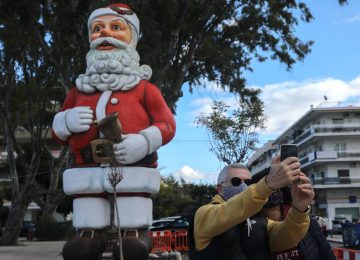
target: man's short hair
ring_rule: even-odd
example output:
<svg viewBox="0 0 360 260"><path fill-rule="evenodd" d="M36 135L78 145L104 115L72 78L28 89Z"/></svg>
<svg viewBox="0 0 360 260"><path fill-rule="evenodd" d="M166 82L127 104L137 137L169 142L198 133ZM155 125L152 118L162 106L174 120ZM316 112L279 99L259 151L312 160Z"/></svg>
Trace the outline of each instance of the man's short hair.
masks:
<svg viewBox="0 0 360 260"><path fill-rule="evenodd" d="M227 175L229 169L231 168L244 169L250 172L248 168L244 165L237 163L232 163L234 164L230 164L224 167L219 174L217 182L217 184L221 184L225 182Z"/></svg>

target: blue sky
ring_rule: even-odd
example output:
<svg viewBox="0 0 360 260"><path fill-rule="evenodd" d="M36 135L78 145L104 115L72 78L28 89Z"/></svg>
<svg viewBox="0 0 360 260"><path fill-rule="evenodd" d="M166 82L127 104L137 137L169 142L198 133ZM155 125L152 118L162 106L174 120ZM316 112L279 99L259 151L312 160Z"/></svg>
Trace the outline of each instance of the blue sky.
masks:
<svg viewBox="0 0 360 260"><path fill-rule="evenodd" d="M308 110L310 109L310 105L318 106L324 101L323 96L327 95L329 103L347 105L360 105L360 1L350 0L348 5L342 7L338 5L337 0L322 0L312 1L306 1L315 18L310 24L300 23L296 30L296 35L303 40L315 40L312 51L303 62L298 62L289 73L284 66L276 61L269 61L253 64L254 72L246 74L247 86L263 89L260 97L264 102L267 117L266 130L260 134L261 144L277 136ZM168 144L159 150L159 169L163 176L173 175L177 178L181 177L190 182L198 182L214 184L219 170L224 166L209 150L209 143L205 129L196 127L193 122L200 112L207 112L213 99L220 99L231 104L234 96L220 90L200 87L191 94L188 91L188 85L183 85L184 95L177 104L177 132L175 138Z"/></svg>

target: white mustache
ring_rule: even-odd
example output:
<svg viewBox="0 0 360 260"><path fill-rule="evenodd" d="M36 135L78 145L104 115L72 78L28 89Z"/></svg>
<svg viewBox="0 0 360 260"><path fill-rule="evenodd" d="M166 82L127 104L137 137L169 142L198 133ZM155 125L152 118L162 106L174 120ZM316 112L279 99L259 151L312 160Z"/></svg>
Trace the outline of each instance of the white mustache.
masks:
<svg viewBox="0 0 360 260"><path fill-rule="evenodd" d="M101 37L94 40L90 43L90 47L91 49L95 49L100 45L105 42L106 42L120 49L125 49L129 46L126 43L112 37Z"/></svg>

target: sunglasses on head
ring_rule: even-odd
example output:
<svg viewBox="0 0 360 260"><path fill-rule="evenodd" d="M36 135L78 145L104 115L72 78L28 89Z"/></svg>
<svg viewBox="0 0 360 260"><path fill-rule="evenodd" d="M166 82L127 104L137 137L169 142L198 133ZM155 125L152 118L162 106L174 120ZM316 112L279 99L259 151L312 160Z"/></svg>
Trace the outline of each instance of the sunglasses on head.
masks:
<svg viewBox="0 0 360 260"><path fill-rule="evenodd" d="M243 182L247 185L250 185L251 183L251 179L249 179L243 180L238 177L234 177L230 179L230 181L233 187L234 186L240 186Z"/></svg>

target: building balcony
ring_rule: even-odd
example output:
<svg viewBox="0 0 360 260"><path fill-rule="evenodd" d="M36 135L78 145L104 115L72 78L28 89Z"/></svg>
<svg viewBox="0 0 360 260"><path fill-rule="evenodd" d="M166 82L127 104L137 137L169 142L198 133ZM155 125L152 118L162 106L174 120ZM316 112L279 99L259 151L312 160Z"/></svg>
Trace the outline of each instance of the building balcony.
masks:
<svg viewBox="0 0 360 260"><path fill-rule="evenodd" d="M313 184L315 189L318 188L341 188L356 187L360 187L360 178L340 177L328 177L324 178L319 178L311 179L312 183Z"/></svg>
<svg viewBox="0 0 360 260"><path fill-rule="evenodd" d="M272 165L270 164L271 165L267 164L260 164L262 165L252 166L251 169L251 174L254 175L255 175L270 167Z"/></svg>
<svg viewBox="0 0 360 260"><path fill-rule="evenodd" d="M349 150L345 151L319 151L310 153L300 158L300 162L302 166L302 167L306 167L314 163L319 162L343 161L356 161L360 160L360 150Z"/></svg>
<svg viewBox="0 0 360 260"><path fill-rule="evenodd" d="M298 144L305 139L306 139L310 136L314 134L314 130L315 129L311 128L309 129L300 135L296 137L293 141L294 144Z"/></svg>
<svg viewBox="0 0 360 260"><path fill-rule="evenodd" d="M315 136L337 136L341 135L342 136L346 135L349 136L360 135L360 129L359 124L353 124L347 123L349 124L322 124L314 125L310 128L308 129L300 135L294 138L295 139L291 142L293 143L299 145L297 146L301 145Z"/></svg>
<svg viewBox="0 0 360 260"><path fill-rule="evenodd" d="M331 128L316 128L314 129L314 133L320 136L331 136L346 135L351 136L356 135L360 135L360 127L348 127L350 128L345 127L342 125L338 126L335 126Z"/></svg>

